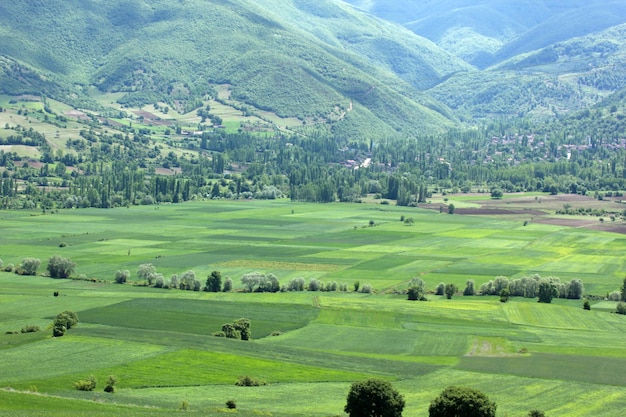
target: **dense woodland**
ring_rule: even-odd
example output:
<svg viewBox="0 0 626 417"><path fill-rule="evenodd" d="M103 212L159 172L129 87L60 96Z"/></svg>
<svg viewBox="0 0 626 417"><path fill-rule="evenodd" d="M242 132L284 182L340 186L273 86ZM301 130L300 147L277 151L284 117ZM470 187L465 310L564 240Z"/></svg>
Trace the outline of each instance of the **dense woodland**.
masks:
<svg viewBox="0 0 626 417"><path fill-rule="evenodd" d="M594 195L599 198L608 195L619 196L626 187L626 143L622 108L610 103L606 105L550 124L535 125L530 122L495 122L481 127L416 138L390 137L369 141L339 137L313 130L306 134L226 132L222 129L206 128L199 137L177 135L180 129L168 130L165 141L186 149L188 157L162 151L150 128L119 127L102 130L96 121L83 121L79 139L67 139L66 151L52 151L44 135L31 128L6 124L2 144L18 144L38 148L42 155L39 161L31 161L13 152L0 151L0 192L2 208L38 208L42 209L92 207L106 208L140 204L173 203L202 198L271 199L287 197L293 200L326 203L336 201L357 202L369 194L384 200L395 200L398 205L414 205L425 202L433 192L484 192L499 197L504 192L535 191ZM51 112L43 117L51 123L64 123L64 117ZM169 168L172 175L156 175L157 168Z"/></svg>

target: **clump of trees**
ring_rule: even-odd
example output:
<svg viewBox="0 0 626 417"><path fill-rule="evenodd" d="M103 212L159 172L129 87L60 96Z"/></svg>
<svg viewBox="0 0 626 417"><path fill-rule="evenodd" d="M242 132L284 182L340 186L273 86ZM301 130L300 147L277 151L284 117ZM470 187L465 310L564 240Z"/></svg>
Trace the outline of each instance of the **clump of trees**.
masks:
<svg viewBox="0 0 626 417"><path fill-rule="evenodd" d="M429 407L429 417L448 417L452 416L459 417L495 417L496 413L496 403L492 401L483 393L476 389L464 387L449 386L436 398L432 401Z"/></svg>
<svg viewBox="0 0 626 417"><path fill-rule="evenodd" d="M365 380L353 383L350 388L344 410L350 417L401 417L405 404L404 397L387 381L375 378Z"/></svg>
<svg viewBox="0 0 626 417"><path fill-rule="evenodd" d="M76 264L70 259L61 257L56 255L48 259L47 270L51 278L69 278L74 271Z"/></svg>
<svg viewBox="0 0 626 417"><path fill-rule="evenodd" d="M549 277L543 278L536 274L534 275L511 280L503 276L499 276L480 286L480 294L485 295L502 295L503 290L508 290L510 297L516 296L528 298L539 298L539 302L550 303L553 298L581 299L584 294L584 285L581 279L574 279L568 282L563 282L557 277Z"/></svg>
<svg viewBox="0 0 626 417"><path fill-rule="evenodd" d="M426 284L423 279L418 277L414 277L409 283L409 287L407 291L407 299L411 301L428 301L425 295L426 291Z"/></svg>
<svg viewBox="0 0 626 417"><path fill-rule="evenodd" d="M280 291L280 285L277 277L273 273L266 274L258 272L251 272L253 273L244 274L241 279L241 283L245 286L248 292L270 292L275 293Z"/></svg>
<svg viewBox="0 0 626 417"><path fill-rule="evenodd" d="M40 327L36 325L27 325L23 327L22 327L20 331L20 333L32 333L40 331Z"/></svg>
<svg viewBox="0 0 626 417"><path fill-rule="evenodd" d="M281 287L281 291L310 291L315 292L320 291L327 292L342 291L346 292L349 286L345 283L338 284L336 281L330 281L325 283L320 280L313 278L307 284L303 277L297 277L290 280L285 286Z"/></svg>
<svg viewBox="0 0 626 417"><path fill-rule="evenodd" d="M251 339L251 323L249 319L245 318L241 318L231 323L227 323L222 326L221 331L213 333L213 336L229 338L247 341Z"/></svg>
<svg viewBox="0 0 626 417"><path fill-rule="evenodd" d="M152 286L153 283L157 275L156 268L150 263L146 264L140 264L136 273L137 277L141 280L146 281L148 286Z"/></svg>
<svg viewBox="0 0 626 417"><path fill-rule="evenodd" d="M56 316L53 322L53 337L60 337L65 335L66 331L77 325L79 321L78 317L76 313L71 311L64 311Z"/></svg>

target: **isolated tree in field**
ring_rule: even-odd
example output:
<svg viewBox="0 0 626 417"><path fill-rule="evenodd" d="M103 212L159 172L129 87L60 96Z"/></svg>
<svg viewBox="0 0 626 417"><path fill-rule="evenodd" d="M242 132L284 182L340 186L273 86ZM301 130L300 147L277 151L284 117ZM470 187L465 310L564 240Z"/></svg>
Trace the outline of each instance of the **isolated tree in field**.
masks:
<svg viewBox="0 0 626 417"><path fill-rule="evenodd" d="M16 272L20 275L36 275L38 269L41 263L40 259L34 258L24 258L18 267L17 266Z"/></svg>
<svg viewBox="0 0 626 417"><path fill-rule="evenodd" d="M123 284L127 282L129 280L130 276L130 272L127 270L117 270L115 274L115 282L119 284Z"/></svg>
<svg viewBox="0 0 626 417"><path fill-rule="evenodd" d="M429 417L495 417L496 413L496 406L495 402L490 401L488 397L479 390L471 388L450 386L445 389L440 395L431 402L429 409Z"/></svg>
<svg viewBox="0 0 626 417"><path fill-rule="evenodd" d="M139 265L138 269L136 274L138 278L147 282L150 287L156 277L156 268L150 263L144 264Z"/></svg>
<svg viewBox="0 0 626 417"><path fill-rule="evenodd" d="M222 282L221 272L219 271L213 271L207 278L205 289L205 291L212 292L221 292Z"/></svg>
<svg viewBox="0 0 626 417"><path fill-rule="evenodd" d="M347 397L347 402L344 410L351 417L401 417L405 405L405 401L403 397L388 381L374 378L353 383Z"/></svg>
<svg viewBox="0 0 626 417"><path fill-rule="evenodd" d="M56 255L48 259L47 270L51 278L68 278L74 271L76 264L70 259L61 257Z"/></svg>
<svg viewBox="0 0 626 417"><path fill-rule="evenodd" d="M624 278L622 286L620 292L621 297L621 301L625 301L626 303L626 278Z"/></svg>
<svg viewBox="0 0 626 417"><path fill-rule="evenodd" d="M552 299L558 295L558 291L555 286L551 283L547 281L543 281L539 283L538 296L539 297L538 302L543 303L551 303Z"/></svg>
<svg viewBox="0 0 626 417"><path fill-rule="evenodd" d="M453 295L457 293L458 292L458 288L456 285L452 284L446 284L444 290L445 296L446 294L447 299L451 299Z"/></svg>
<svg viewBox="0 0 626 417"><path fill-rule="evenodd" d="M496 188L492 190L491 194L491 198L494 199L501 199L503 196L503 191L500 189Z"/></svg>
<svg viewBox="0 0 626 417"><path fill-rule="evenodd" d="M453 214L455 213L455 208L454 204L449 204L448 207L448 214L452 215Z"/></svg>
<svg viewBox="0 0 626 417"><path fill-rule="evenodd" d="M586 310L591 310L591 306L589 301L587 300L585 300L583 305L583 309Z"/></svg>

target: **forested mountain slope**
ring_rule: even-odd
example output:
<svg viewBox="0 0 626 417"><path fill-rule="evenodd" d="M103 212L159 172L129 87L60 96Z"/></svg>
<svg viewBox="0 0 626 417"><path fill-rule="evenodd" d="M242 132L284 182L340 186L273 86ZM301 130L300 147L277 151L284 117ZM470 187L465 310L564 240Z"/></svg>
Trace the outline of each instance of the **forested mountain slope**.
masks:
<svg viewBox="0 0 626 417"><path fill-rule="evenodd" d="M216 95L216 85L228 85L232 97L258 109L269 111L283 117L297 117L306 122L333 121L336 134L357 134L364 130L381 134L436 130L451 126L453 117L446 108L419 92L436 85L451 74L469 69L468 65L430 42L396 25L384 22L357 11L340 1L286 1L270 0L259 2L244 0L218 1L194 0L181 1L163 0L71 0L51 3L34 0L0 3L0 54L4 56L1 75L3 93L46 93L67 101L77 100L91 84L106 92L124 92L119 101L130 106L163 101L187 111L194 109L199 99Z"/></svg>
<svg viewBox="0 0 626 417"><path fill-rule="evenodd" d="M388 0L346 0L357 7L385 19L402 24L416 33L433 41L447 50L480 67L485 67L496 64L519 54L546 47L555 43L601 31L626 22L626 5L623 1L577 0L560 1L544 0L481 0L477 1L463 0L424 1L419 2Z"/></svg>

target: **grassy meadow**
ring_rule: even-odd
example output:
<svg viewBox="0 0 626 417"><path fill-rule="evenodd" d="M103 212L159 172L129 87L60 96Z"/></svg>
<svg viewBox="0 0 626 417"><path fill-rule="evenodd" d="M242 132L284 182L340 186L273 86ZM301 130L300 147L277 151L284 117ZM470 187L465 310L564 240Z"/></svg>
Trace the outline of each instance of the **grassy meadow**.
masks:
<svg viewBox="0 0 626 417"><path fill-rule="evenodd" d="M25 257L40 258L42 273L50 256L70 257L77 264L74 276L84 275L89 280L60 280L0 272L0 413L4 416L121 416L176 415L185 401L192 415L220 415L226 413L225 401L233 399L241 416L341 416L351 382L373 376L388 379L406 398L405 416L426 416L429 403L448 385L468 385L482 390L498 404L498 416L525 416L531 408L544 410L548 416L616 416L626 407L626 316L611 314L615 303L592 300L590 312L582 309L582 300L555 300L550 305L516 297L502 304L497 297L455 297L451 300L429 294L429 302L410 302L400 293L414 276L422 277L431 291L441 282L456 284L462 290L467 279L474 279L477 287L500 274L512 278L533 274L583 280L587 294L602 295L618 289L624 277L626 237L619 234L494 218L440 214L432 211L381 205L297 204L284 201L210 201L181 204L110 209L63 210L50 214L22 211L0 212L0 260L16 265ZM348 292L242 293L241 275L254 271L275 274L283 285L296 276L327 282L371 284L375 294ZM214 269L232 278L236 290L226 294L147 288L135 280L138 265L151 262L166 278L192 269L203 283ZM248 342L212 337L221 325L243 316L252 320L252 340ZM49 326L55 315L65 310L76 311L81 321L62 338L52 338ZM94 392L76 391L72 383L94 374L99 384ZM268 383L258 387L235 387L236 378L247 375ZM125 285L112 284L116 270L129 269L132 282ZM109 395L102 390L108 375L118 376L117 392ZM5 334L28 325L39 325L41 333ZM411 227L400 221L401 216L414 218Z"/></svg>

